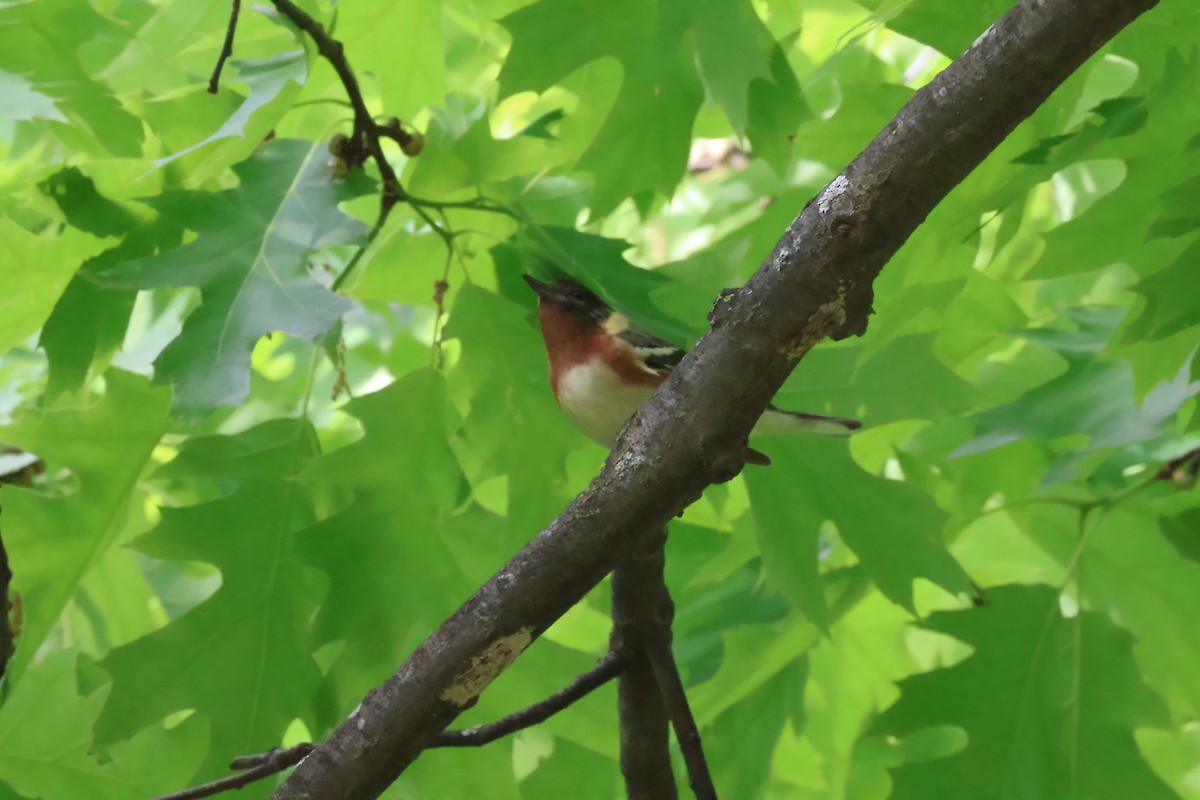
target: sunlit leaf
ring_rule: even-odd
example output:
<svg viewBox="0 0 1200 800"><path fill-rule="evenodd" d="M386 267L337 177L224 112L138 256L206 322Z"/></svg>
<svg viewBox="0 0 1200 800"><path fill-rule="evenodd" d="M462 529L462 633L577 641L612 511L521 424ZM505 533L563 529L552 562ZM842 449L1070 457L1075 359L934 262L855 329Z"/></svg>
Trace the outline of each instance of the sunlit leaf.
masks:
<svg viewBox="0 0 1200 800"><path fill-rule="evenodd" d="M27 673L0 710L0 781L27 797L93 797L102 800L115 800L168 793L192 777L207 743L204 725L197 719L186 720L169 734L159 726L151 729L101 755L90 751L91 729L106 694L103 690L84 697L77 688L74 653L60 650Z"/></svg>

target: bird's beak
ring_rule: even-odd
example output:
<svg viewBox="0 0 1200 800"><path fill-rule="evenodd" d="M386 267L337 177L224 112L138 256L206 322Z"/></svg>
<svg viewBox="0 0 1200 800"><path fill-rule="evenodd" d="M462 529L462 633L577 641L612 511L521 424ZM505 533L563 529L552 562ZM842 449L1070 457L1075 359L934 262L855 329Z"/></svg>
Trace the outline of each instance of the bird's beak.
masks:
<svg viewBox="0 0 1200 800"><path fill-rule="evenodd" d="M528 275L521 276L526 282L537 294L541 298L545 298L550 294L552 289L551 285L538 280Z"/></svg>

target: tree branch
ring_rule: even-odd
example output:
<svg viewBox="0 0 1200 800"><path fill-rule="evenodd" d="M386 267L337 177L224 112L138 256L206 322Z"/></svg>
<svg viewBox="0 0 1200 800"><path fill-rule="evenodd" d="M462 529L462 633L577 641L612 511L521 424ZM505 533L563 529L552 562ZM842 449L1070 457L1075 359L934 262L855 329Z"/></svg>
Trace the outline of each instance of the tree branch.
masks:
<svg viewBox="0 0 1200 800"><path fill-rule="evenodd" d="M620 562L613 573L612 590L613 642L627 657L627 667L619 679L618 708L620 723L620 764L629 800L674 800L677 796L669 746L669 716L647 652L643 628L664 627L669 638L673 612L663 579L665 528L657 542L646 551L632 553Z"/></svg>
<svg viewBox="0 0 1200 800"><path fill-rule="evenodd" d="M544 721L619 675L624 668L625 662L622 652L612 649L589 671L579 676L570 684L544 700L496 721L466 729L442 731L430 746L440 748L481 746Z"/></svg>
<svg viewBox="0 0 1200 800"><path fill-rule="evenodd" d="M432 634L384 685L371 692L349 719L297 767L273 797L277 800L377 797L500 672L611 569L620 553L644 548L670 519L712 483L737 473L749 430L799 359L824 337L842 338L864 331L871 308L872 283L882 267L936 204L1088 57L1157 0L1022 0L906 105L870 145L803 210L745 288L717 303L710 332L626 427L599 476L567 509Z"/></svg>

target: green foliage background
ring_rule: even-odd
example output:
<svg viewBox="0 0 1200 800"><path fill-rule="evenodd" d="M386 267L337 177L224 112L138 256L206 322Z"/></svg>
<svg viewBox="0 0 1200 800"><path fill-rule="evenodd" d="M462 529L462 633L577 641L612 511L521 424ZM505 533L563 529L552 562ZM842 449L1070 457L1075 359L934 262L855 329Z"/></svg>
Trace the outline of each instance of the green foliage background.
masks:
<svg viewBox="0 0 1200 800"><path fill-rule="evenodd" d="M0 441L40 455L47 468L34 487L0 490L3 531L25 617L0 708L0 798L142 798L224 775L231 756L324 736L479 584L558 512L598 469L604 453L572 430L556 409L522 271L551 262L588 279L633 316L684 342L700 333L712 298L749 275L802 205L872 138L903 102L1008 8L1002 0L657 0L413 0L337 3L335 28L375 113L399 116L426 136L420 156L388 152L413 195L442 203L488 196L519 216L450 207L433 218L454 232L453 252L407 204L398 207L339 292L329 290L376 218L377 177L338 171L324 143L350 119L339 82L306 39L267 9L246 10L219 94L203 91L225 34L227 1L41 0L0 7ZM1088 63L948 197L882 273L867 335L811 353L780 394L781 405L861 417L867 427L848 442L780 439L764 445L776 463L710 490L671 530L667 575L678 604L676 647L722 795L735 798L1200 798L1200 514L1195 490L1152 478L1162 463L1200 445L1196 353L1200 323L1200 14L1192 0L1165 0ZM620 797L614 689L607 687L541 726L480 750L427 752L388 793L389 798ZM541 698L587 668L608 644L607 587L601 586L500 678L462 722L484 722ZM688 171L695 139L737 140L751 158ZM986 607L968 602L966 574L987 590ZM328 24L336 9L314 0L301 5Z"/></svg>

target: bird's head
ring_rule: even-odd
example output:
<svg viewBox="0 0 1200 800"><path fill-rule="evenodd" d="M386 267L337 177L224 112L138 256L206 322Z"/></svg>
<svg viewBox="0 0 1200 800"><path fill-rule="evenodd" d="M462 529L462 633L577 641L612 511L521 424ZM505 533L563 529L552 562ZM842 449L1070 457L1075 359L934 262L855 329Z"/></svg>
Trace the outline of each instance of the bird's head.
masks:
<svg viewBox="0 0 1200 800"><path fill-rule="evenodd" d="M542 312L551 311L571 317L581 325L601 325L612 315L612 309L592 291L581 283L571 278L561 277L546 283L525 274L524 279L536 293L539 299L539 308Z"/></svg>

